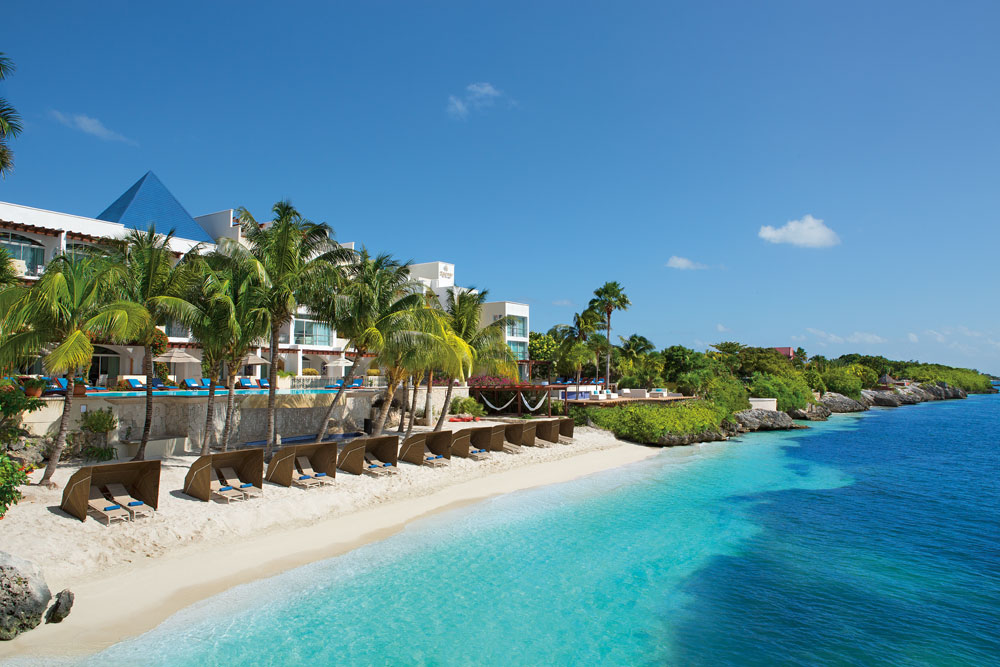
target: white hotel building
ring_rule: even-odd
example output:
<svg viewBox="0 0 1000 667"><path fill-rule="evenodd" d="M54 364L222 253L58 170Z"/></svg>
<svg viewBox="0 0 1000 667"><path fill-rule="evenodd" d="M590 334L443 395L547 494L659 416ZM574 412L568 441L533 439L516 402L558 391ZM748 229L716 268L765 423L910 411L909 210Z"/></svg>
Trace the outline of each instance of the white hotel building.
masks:
<svg viewBox="0 0 1000 667"><path fill-rule="evenodd" d="M94 219L0 201L0 246L9 252L25 282L37 280L47 263L60 254L96 244L106 238L121 238L131 229L146 229L154 223L158 232L176 231L171 243L175 252L184 253L199 244L209 252L221 238L241 239L241 230L235 219L233 208L193 218L151 171L147 173ZM319 371L322 383L343 375L343 366L335 363L344 353L347 341L338 337L328 325L310 318L307 310L301 309L279 335L279 367L300 377L308 367ZM93 384L103 380L112 385L116 379L142 376L143 350L140 346L105 345L96 347L90 378ZM508 342L519 359L527 359L528 305L493 301L484 307L483 322L487 323L504 314L511 314L524 319L508 329ZM454 287L454 265L441 261L412 265L411 274L446 300L448 287ZM186 348L188 353L200 359L200 347L185 328L168 323L164 328L170 347ZM201 377L200 364L173 364L171 374L177 378ZM244 369L246 375L267 374L258 366ZM256 353L267 358L269 351L266 341ZM353 248L353 242L343 246Z"/></svg>

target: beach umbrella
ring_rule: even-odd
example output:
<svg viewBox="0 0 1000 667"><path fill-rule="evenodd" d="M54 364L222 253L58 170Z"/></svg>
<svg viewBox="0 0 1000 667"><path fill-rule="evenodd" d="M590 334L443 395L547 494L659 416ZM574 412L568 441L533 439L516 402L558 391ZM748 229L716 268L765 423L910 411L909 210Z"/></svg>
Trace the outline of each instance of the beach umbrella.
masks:
<svg viewBox="0 0 1000 667"><path fill-rule="evenodd" d="M337 357L326 363L327 367L344 367L351 366L355 363L350 361L344 357Z"/></svg>
<svg viewBox="0 0 1000 667"><path fill-rule="evenodd" d="M254 353L250 353L242 363L241 365L251 366L254 365L259 365L270 364L269 361Z"/></svg>
<svg viewBox="0 0 1000 667"><path fill-rule="evenodd" d="M165 363L201 363L201 360L179 348L172 348L163 354L153 358L153 361Z"/></svg>

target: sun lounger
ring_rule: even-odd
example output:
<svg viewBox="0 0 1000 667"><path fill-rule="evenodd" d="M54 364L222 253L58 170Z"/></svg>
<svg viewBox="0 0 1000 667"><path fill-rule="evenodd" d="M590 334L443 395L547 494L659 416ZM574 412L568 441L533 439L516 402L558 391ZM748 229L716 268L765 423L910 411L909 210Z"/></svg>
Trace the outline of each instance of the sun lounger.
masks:
<svg viewBox="0 0 1000 667"><path fill-rule="evenodd" d="M266 378L261 378L257 380L257 382L258 386L262 389L269 389L270 387L269 380Z"/></svg>
<svg viewBox="0 0 1000 667"><path fill-rule="evenodd" d="M105 486L115 502L122 506L131 516L133 520L141 516L151 517L155 512L142 501L132 497L124 485L120 483L110 483Z"/></svg>
<svg viewBox="0 0 1000 667"><path fill-rule="evenodd" d="M296 459L296 463L300 472L310 477L321 484L333 484L333 479L325 473L314 471L311 463L307 457L303 456L298 456Z"/></svg>
<svg viewBox="0 0 1000 667"><path fill-rule="evenodd" d="M558 419L550 419L538 420L536 423L536 439L542 441L552 443L559 443L559 432L560 420Z"/></svg>
<svg viewBox="0 0 1000 667"><path fill-rule="evenodd" d="M189 378L183 380L183 385L185 389L190 390L200 390L203 388L199 381Z"/></svg>
<svg viewBox="0 0 1000 667"><path fill-rule="evenodd" d="M202 388L207 389L211 386L212 382L209 378L202 378L201 382ZM226 386L222 385L217 385L214 387L218 390L219 389L226 389Z"/></svg>
<svg viewBox="0 0 1000 667"><path fill-rule="evenodd" d="M126 380L126 382L132 390L145 390L146 388L145 384L138 380L134 378L130 378Z"/></svg>
<svg viewBox="0 0 1000 667"><path fill-rule="evenodd" d="M115 521L129 521L131 517L130 513L125 510L118 504L107 499L97 487L91 486L90 489L88 505L88 513L94 515L99 521L102 517L109 526Z"/></svg>
<svg viewBox="0 0 1000 667"><path fill-rule="evenodd" d="M399 459L417 465L424 465L432 467L440 467L447 464L444 453L435 453L428 448L427 441L429 435L435 435L437 434L418 433L405 440L400 448ZM447 451L450 457L450 447Z"/></svg>
<svg viewBox="0 0 1000 667"><path fill-rule="evenodd" d="M366 471L378 474L385 475L394 474L398 472L393 464L388 462L384 462L379 459L371 452L366 451L364 456L366 468Z"/></svg>
<svg viewBox="0 0 1000 667"><path fill-rule="evenodd" d="M470 458L474 460L481 460L487 458L489 454L487 450L479 447L473 447L471 444L471 429L465 429L458 431L454 431L451 443L451 455L463 458Z"/></svg>
<svg viewBox="0 0 1000 667"><path fill-rule="evenodd" d="M154 390L168 390L172 388L166 386L162 380L157 377L153 377L150 382Z"/></svg>
<svg viewBox="0 0 1000 667"><path fill-rule="evenodd" d="M240 378L238 382L240 389L258 389L259 387L249 378Z"/></svg>
<svg viewBox="0 0 1000 667"><path fill-rule="evenodd" d="M258 497L262 496L262 490L250 482L243 482L236 471L231 467L223 467L218 469L219 476L225 486L230 486L241 492L248 497Z"/></svg>
<svg viewBox="0 0 1000 667"><path fill-rule="evenodd" d="M223 484L216 478L210 480L210 484L211 496L223 500L228 504L234 500L239 501L246 500L247 495L241 491L237 490L228 484Z"/></svg>

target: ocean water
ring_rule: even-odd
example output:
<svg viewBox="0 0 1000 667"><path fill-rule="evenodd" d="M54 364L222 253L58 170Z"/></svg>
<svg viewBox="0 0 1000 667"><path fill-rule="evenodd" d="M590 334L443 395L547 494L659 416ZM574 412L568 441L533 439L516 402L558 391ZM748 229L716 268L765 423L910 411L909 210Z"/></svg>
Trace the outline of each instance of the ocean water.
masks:
<svg viewBox="0 0 1000 667"><path fill-rule="evenodd" d="M1000 396L979 397L838 417L802 432L749 435L737 441L666 450L649 461L568 483L509 495L417 522L390 539L268 579L239 587L175 614L155 630L89 658L87 664L200 665L314 664L553 665L588 664L637 665L1000 665Z"/></svg>

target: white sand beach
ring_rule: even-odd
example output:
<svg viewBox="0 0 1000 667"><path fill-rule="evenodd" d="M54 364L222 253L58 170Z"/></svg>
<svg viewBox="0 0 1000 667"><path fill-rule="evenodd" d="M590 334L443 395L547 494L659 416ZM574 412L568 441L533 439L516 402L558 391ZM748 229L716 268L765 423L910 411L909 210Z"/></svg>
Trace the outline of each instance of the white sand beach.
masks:
<svg viewBox="0 0 1000 667"><path fill-rule="evenodd" d="M454 459L443 469L401 464L399 475L383 478L337 474L334 486L307 490L265 484L263 498L229 505L195 500L179 492L193 456L163 460L158 511L154 518L109 527L90 519L83 523L59 511L61 488L76 466L64 466L55 476L59 491L27 486L25 497L0 524L0 548L41 565L53 593L68 587L77 595L73 612L61 625L43 625L9 642L0 643L0 657L87 654L150 629L181 608L234 586L334 555L389 536L417 518L500 494L565 481L649 458L660 450L618 441L606 431L578 427L573 443L529 449L518 455L494 453L485 461Z"/></svg>

